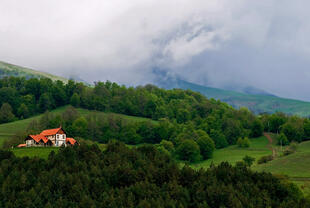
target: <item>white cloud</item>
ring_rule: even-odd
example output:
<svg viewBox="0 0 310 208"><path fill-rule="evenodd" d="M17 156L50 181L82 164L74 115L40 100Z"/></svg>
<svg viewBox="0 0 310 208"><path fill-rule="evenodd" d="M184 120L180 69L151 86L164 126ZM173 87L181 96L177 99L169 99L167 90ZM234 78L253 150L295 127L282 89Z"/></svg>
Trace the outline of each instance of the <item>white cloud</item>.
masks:
<svg viewBox="0 0 310 208"><path fill-rule="evenodd" d="M308 8L310 4L307 0L293 1L285 0L281 1L269 0L254 1L238 0L233 1L229 0L208 1L202 0L134 0L130 1L120 0L94 0L90 1L82 0L30 0L26 1L10 0L0 0L0 60L10 62L61 75L77 75L89 81L108 79L129 84L136 84L150 82L154 76L151 72L153 67L159 67L192 81L211 84L218 87L238 84L243 85L253 85L284 96L310 99L307 94L309 78L308 73L310 46L310 26ZM277 86L270 80L279 80Z"/></svg>

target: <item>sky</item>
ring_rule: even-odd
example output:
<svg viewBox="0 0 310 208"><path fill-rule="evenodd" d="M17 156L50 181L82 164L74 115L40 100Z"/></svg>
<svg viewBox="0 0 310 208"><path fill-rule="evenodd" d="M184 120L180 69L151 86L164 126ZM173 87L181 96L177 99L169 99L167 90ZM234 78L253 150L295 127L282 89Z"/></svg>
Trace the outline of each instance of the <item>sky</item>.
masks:
<svg viewBox="0 0 310 208"><path fill-rule="evenodd" d="M29 0L25 1L15 0L0 0L0 60L11 63L67 77L78 77L89 82L109 80L128 85L152 83L157 77L153 69L159 69L169 76L173 76L199 84L228 89L241 88L250 86L264 90L279 96L310 101L310 28L310 2L305 0L261 0L257 1L241 0L123 0Z"/></svg>

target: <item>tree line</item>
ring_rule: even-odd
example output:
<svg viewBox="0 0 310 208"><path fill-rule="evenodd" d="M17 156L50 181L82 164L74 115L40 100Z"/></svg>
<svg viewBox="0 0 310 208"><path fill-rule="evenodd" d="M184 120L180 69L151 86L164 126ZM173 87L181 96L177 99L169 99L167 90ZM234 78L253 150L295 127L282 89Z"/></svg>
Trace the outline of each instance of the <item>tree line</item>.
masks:
<svg viewBox="0 0 310 208"><path fill-rule="evenodd" d="M111 117L106 119L94 115L88 118L77 118L72 114L73 118L64 119L63 124L71 135L106 143L109 139L118 139L128 144L151 143L159 143L163 140L171 141L175 146L180 148L178 152L190 152L182 158L191 161L196 161L200 158L211 158L214 148L222 148L236 143L238 138L261 136L263 129L262 121L245 108L237 110L226 104L212 99L208 99L199 93L188 90L175 89L171 90L164 90L152 85L133 87L127 87L109 82L97 82L94 87L87 86L82 83L77 83L71 80L66 84L60 81L54 81L44 78L38 79L34 78L27 80L23 78L9 77L0 80L0 122L6 122L27 117L69 104L78 107L99 111L117 113L148 118L159 122L159 126L149 121L136 124L126 124L118 118ZM39 123L49 123L43 128L56 128L55 123L45 115ZM60 120L56 117L55 121ZM35 130L35 124L32 129Z"/></svg>
<svg viewBox="0 0 310 208"><path fill-rule="evenodd" d="M310 136L310 119L297 116L290 116L283 113L276 113L271 115L267 114L259 115L264 127L264 131L276 133L278 135L278 139L279 145L287 145L294 141L295 142L303 142L301 141L309 140Z"/></svg>
<svg viewBox="0 0 310 208"><path fill-rule="evenodd" d="M124 144L115 141L108 144L106 150L102 152L96 145L89 146L83 145L76 147L61 148L57 154L51 152L47 160L27 157L21 158L15 157L13 153L9 151L0 150L0 207L15 208L32 207L63 208L85 207L89 208L96 207L141 207L145 208L152 207L236 207L309 207L309 200L305 199L297 186L285 180L281 180L269 173L259 173L251 171L244 166L238 166L234 167L227 163L223 163L218 166L212 166L207 170L194 170L187 166L179 168L176 162L168 155L161 152L151 145L144 145L138 148L127 148Z"/></svg>

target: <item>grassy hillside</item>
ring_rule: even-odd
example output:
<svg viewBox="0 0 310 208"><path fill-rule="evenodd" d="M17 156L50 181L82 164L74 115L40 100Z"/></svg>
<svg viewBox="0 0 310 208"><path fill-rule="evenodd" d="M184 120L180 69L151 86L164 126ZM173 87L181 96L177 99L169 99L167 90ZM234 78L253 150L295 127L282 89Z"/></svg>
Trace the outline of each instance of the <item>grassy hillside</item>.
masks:
<svg viewBox="0 0 310 208"><path fill-rule="evenodd" d="M265 113L283 112L287 114L293 114L301 116L310 116L310 102L298 101L300 100L287 99L273 96L263 95L254 95L225 90L209 87L199 85L181 80L177 80L170 82L166 83L163 87L168 88L173 88L190 89L201 93L207 97L210 98L218 99L229 104L235 108L246 107L255 113L260 113L267 112Z"/></svg>
<svg viewBox="0 0 310 208"><path fill-rule="evenodd" d="M302 116L310 116L310 102L307 102L290 99L281 98L273 96L263 95L257 95L241 93L233 91L225 90L209 87L199 85L181 80L167 80L167 81L159 83L159 86L165 88L169 89L173 88L190 89L201 93L207 97L210 98L218 99L229 104L235 108L246 107L255 113L261 113L265 112L270 113L278 112L280 111L289 114L294 114ZM54 80L60 80L66 83L68 79L50 74L7 63L0 61L0 77L13 76L32 78L34 77L37 78L45 77Z"/></svg>
<svg viewBox="0 0 310 208"><path fill-rule="evenodd" d="M16 133L19 132L25 131L30 123L32 121L39 118L42 115L38 115L30 118L13 122L9 123L1 124L0 127L0 148L5 139L8 139ZM130 121L148 121L157 122L146 118L138 117L123 115L122 114L108 113L92 111L84 109L78 108L77 110L82 116L86 116L87 114L94 113L109 115L111 114L119 116ZM60 114L65 111L65 110L67 106L65 106L52 111L51 112Z"/></svg>
<svg viewBox="0 0 310 208"><path fill-rule="evenodd" d="M271 155L272 153L268 146L268 141L266 137L262 136L262 137L251 139L251 144L250 148L246 149L239 148L235 145L223 149L215 150L214 154L212 159L203 161L195 164L191 164L191 167L195 169L205 168L209 168L212 162L215 165L225 161L226 161L234 165L237 161L241 161L244 156L248 155L255 158L256 160L255 164L252 167L253 170L260 172L264 171L266 172L270 172L277 175L285 175L302 189L305 194L310 195L310 141L303 142L299 144L297 152L287 156L283 156L275 158L274 160L264 164L257 164L257 160L261 157L267 155ZM280 153L280 147L275 145L277 141L273 141L271 145Z"/></svg>
<svg viewBox="0 0 310 208"><path fill-rule="evenodd" d="M19 66L7 63L0 61L0 78L8 76L13 76L31 78L43 78L41 77L49 78L53 80L60 80L66 83L68 80L68 79L61 77L57 76L47 73L34 70Z"/></svg>
<svg viewBox="0 0 310 208"><path fill-rule="evenodd" d="M307 195L310 195L310 141L299 143L298 147L297 152L287 156L279 157L274 160L264 164L254 166L253 169L257 171L263 171L270 172L274 174L287 175L290 179L290 180L297 184Z"/></svg>
<svg viewBox="0 0 310 208"><path fill-rule="evenodd" d="M206 168L208 168L211 164L212 163L216 165L221 163L222 162L226 161L234 165L237 161L241 161L243 157L247 155L253 157L257 160L261 157L266 155L270 155L272 153L270 149L268 149L267 144L268 146L268 141L266 137L262 136L262 137L250 139L250 148L241 148L236 145L233 145L226 148L215 150L213 154L213 158L209 160L207 160L194 164L190 165L195 169Z"/></svg>

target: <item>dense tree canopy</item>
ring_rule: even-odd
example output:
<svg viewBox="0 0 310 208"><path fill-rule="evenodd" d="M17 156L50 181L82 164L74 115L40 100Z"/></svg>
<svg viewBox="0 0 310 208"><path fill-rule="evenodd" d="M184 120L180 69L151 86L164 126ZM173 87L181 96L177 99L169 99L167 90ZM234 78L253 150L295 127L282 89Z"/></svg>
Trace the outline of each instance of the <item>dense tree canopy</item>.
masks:
<svg viewBox="0 0 310 208"><path fill-rule="evenodd" d="M36 158L17 158L9 151L0 151L0 207L16 208L21 207L55 207L60 208L89 207L208 207L282 207L309 207L309 203L305 200L297 187L289 182L278 179L270 174L253 172L244 167L233 167L227 163L223 163L217 167L212 167L207 170L196 171L186 166L180 169L176 163L166 154L156 150L155 146L145 146L129 149L119 142L111 142L103 153L97 146L89 146L81 145L80 147L60 149L58 154L52 152L47 160Z"/></svg>

